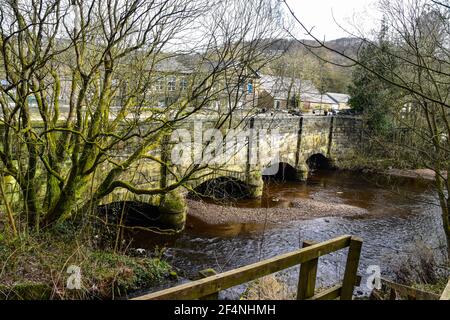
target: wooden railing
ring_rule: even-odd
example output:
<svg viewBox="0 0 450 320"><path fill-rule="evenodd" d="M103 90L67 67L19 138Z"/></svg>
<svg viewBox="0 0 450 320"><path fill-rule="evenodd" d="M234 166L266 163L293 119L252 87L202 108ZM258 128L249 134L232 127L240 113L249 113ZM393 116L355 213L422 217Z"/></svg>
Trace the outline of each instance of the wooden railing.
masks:
<svg viewBox="0 0 450 320"><path fill-rule="evenodd" d="M399 298L405 298L409 300L450 300L450 279L445 289L441 295L401 284L388 280L384 278L381 278L381 283L382 287L381 290L373 289L371 297L376 300L396 300ZM383 291L387 291L386 297L383 297Z"/></svg>
<svg viewBox="0 0 450 320"><path fill-rule="evenodd" d="M148 294L134 298L133 300L169 300L210 299L217 296L218 292L280 271L301 264L298 285L297 299L303 299L320 300L340 298L342 300L352 300L354 287L358 280L357 272L362 244L362 240L356 237L345 235L320 243L305 242L302 249L265 260L222 273L214 275L198 280L160 291ZM341 283L319 293L315 294L315 287L318 262L318 257L349 247L343 279Z"/></svg>
<svg viewBox="0 0 450 320"><path fill-rule="evenodd" d="M391 281L381 277L382 290L388 291L389 295L388 300L396 300L400 297L404 297L410 300L439 300L439 295L429 292L408 286ZM387 300L382 298L382 292L373 288L372 297L377 300Z"/></svg>

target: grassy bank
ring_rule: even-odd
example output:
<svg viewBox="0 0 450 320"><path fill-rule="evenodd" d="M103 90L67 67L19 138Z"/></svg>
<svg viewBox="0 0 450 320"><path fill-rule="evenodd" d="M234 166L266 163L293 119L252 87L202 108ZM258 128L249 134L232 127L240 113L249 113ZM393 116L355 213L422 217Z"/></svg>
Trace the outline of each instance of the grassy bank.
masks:
<svg viewBox="0 0 450 320"><path fill-rule="evenodd" d="M140 255L138 251L129 248L117 250L100 245L99 235L84 231L79 231L75 227L65 225L49 230L16 238L12 240L0 240L0 299L112 299L120 297L125 297L133 291L157 285L168 278L171 272L171 266L157 257L149 257ZM77 267L79 267L81 278L79 289L68 289L68 281L77 287L75 279Z"/></svg>
<svg viewBox="0 0 450 320"><path fill-rule="evenodd" d="M371 158L360 155L356 155L354 159L342 162L339 163L339 170L360 171L366 173L371 173L394 177L416 179L424 181L434 181L435 177L435 173L433 170L426 168L422 168L418 166L412 166L405 162L394 159L378 158ZM445 177L446 172L442 170L442 173Z"/></svg>
<svg viewBox="0 0 450 320"><path fill-rule="evenodd" d="M359 154L355 154L353 158L349 160L339 162L338 169L349 170L353 170L357 171L360 170L364 170L376 172L383 172L390 168L394 168L408 170L416 169L418 168L412 167L410 163L394 158L385 158L374 156Z"/></svg>

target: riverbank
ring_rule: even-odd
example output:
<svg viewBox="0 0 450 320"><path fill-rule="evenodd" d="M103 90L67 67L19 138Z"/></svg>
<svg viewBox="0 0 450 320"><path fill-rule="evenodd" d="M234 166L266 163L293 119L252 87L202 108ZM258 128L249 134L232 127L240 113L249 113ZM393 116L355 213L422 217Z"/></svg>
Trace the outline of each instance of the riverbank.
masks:
<svg viewBox="0 0 450 320"><path fill-rule="evenodd" d="M349 205L311 199L303 199L296 201L292 201L289 207L284 208L280 207L268 208L243 208L239 207L225 206L192 200L187 200L188 208L188 215L193 217L209 225L215 225L239 223L282 223L297 220L311 219L325 217L359 217L369 215L368 211L364 209Z"/></svg>
<svg viewBox="0 0 450 320"><path fill-rule="evenodd" d="M369 157L360 155L351 161L342 163L340 164L339 169L353 171L360 171L364 173L370 173L402 178L408 178L429 181L434 181L435 177L435 173L432 169L424 168L412 168L407 164L397 161L399 159L386 159L374 157ZM442 176L446 176L448 172L442 171Z"/></svg>
<svg viewBox="0 0 450 320"><path fill-rule="evenodd" d="M99 238L95 235L91 236L81 233L74 228L65 226L54 230L43 231L38 234L31 234L12 240L1 240L0 245L0 299L17 299L21 300L50 299L111 299L125 297L134 291L154 286L170 278L172 269L169 264L157 257L148 258L137 250L130 249L117 251L99 246L97 242Z"/></svg>
<svg viewBox="0 0 450 320"><path fill-rule="evenodd" d="M393 168L380 172L386 175L398 177L417 179L420 179L430 181L434 181L435 179L435 173L433 170L429 169L397 169ZM443 173L444 176L447 173Z"/></svg>

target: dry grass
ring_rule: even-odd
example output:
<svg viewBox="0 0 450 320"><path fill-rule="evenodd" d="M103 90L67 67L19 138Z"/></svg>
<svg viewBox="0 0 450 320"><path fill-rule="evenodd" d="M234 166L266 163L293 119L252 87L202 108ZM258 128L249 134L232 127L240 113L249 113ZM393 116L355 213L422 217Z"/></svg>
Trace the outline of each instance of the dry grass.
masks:
<svg viewBox="0 0 450 320"><path fill-rule="evenodd" d="M240 299L247 300L293 300L295 296L294 292L291 291L286 284L281 281L280 279L273 275L270 275L251 282L249 286Z"/></svg>
<svg viewBox="0 0 450 320"><path fill-rule="evenodd" d="M409 257L405 260L399 261L398 265L394 268L395 275L396 277L394 281L425 291L438 294L440 295L444 289L450 276L450 261L446 260L442 261L442 259L437 256L445 257L446 255L444 251L440 252L433 249L418 241L415 245L416 249L414 255Z"/></svg>

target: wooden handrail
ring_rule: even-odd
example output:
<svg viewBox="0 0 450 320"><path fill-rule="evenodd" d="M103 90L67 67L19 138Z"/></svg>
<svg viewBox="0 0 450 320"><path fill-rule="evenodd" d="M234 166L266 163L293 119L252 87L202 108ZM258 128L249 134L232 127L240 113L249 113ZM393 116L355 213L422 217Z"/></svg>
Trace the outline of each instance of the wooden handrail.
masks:
<svg viewBox="0 0 450 320"><path fill-rule="evenodd" d="M429 292L401 284L388 280L384 278L381 278L381 283L383 287L391 290L390 293L389 300L397 300L398 295L408 297L408 299L419 300L439 300L440 296L437 294ZM373 289L373 297L378 300L383 300L380 290Z"/></svg>
<svg viewBox="0 0 450 320"><path fill-rule="evenodd" d="M324 290L309 298L306 300L333 300L337 298L341 295L342 287L343 286L339 284L332 287Z"/></svg>
<svg viewBox="0 0 450 320"><path fill-rule="evenodd" d="M249 281L251 281L262 277L306 262L314 260L322 256L350 246L349 256L346 267L347 283L344 275L344 283L338 290L343 290L347 285L346 292L352 292L355 282L357 264L359 261L359 252L361 240L350 235L346 235L323 242L311 245L293 252L281 255L219 274L160 291L148 294L134 298L133 300L169 300L198 299ZM356 248L356 251L352 250L352 246ZM356 264L349 267L349 263ZM349 273L355 272L354 276Z"/></svg>

